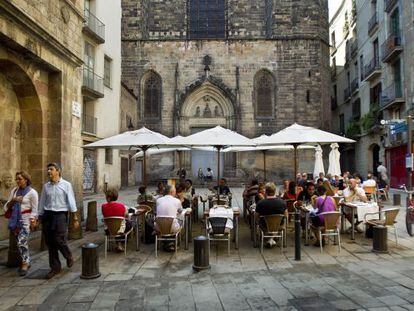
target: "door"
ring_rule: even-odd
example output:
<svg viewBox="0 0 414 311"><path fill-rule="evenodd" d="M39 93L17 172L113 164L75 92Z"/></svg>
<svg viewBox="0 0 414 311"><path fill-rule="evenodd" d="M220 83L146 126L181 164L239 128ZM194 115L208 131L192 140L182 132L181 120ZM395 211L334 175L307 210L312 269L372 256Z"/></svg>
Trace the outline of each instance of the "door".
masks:
<svg viewBox="0 0 414 311"><path fill-rule="evenodd" d="M373 165L372 170L373 174L378 177L377 168L379 160L379 156L380 148L378 145L374 145L372 149L372 157L373 155L372 162Z"/></svg>
<svg viewBox="0 0 414 311"><path fill-rule="evenodd" d="M129 162L128 158L121 158L121 187L123 188L128 187L129 163Z"/></svg>

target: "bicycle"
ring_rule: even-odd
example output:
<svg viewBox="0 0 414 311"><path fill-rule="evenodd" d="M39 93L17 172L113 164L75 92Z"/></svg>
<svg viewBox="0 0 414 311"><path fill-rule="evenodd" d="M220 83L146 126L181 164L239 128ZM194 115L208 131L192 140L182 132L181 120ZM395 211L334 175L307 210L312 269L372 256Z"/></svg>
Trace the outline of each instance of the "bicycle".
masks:
<svg viewBox="0 0 414 311"><path fill-rule="evenodd" d="M413 228L412 227L414 223L414 201L413 196L414 190L408 191L405 185L401 185L399 189L403 189L408 196L407 200L406 201L406 228L408 233L411 237L414 236Z"/></svg>

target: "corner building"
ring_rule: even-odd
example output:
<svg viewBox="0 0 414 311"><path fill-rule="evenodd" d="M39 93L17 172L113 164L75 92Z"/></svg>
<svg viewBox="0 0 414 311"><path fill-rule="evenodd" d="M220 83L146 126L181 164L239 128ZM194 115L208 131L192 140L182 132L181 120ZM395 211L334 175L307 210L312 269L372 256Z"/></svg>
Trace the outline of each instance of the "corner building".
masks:
<svg viewBox="0 0 414 311"><path fill-rule="evenodd" d="M122 81L137 95L138 115L138 125L147 127L169 136L186 135L218 125L229 128L250 137L273 133L295 122L302 124L326 129L330 127L328 17L327 1L311 0L296 1L268 0L263 1L231 0L146 1L124 0L122 26ZM224 155L224 175L231 178L261 174L262 158L251 154ZM291 176L293 169L291 154L275 153L268 161L268 176L277 179L283 176ZM184 161L185 167L196 177L197 168L216 167L214 158L200 151L187 155ZM172 169L172 164L160 157L159 161L149 161L155 164L148 171L153 173L153 180ZM307 171L312 168L299 167Z"/></svg>

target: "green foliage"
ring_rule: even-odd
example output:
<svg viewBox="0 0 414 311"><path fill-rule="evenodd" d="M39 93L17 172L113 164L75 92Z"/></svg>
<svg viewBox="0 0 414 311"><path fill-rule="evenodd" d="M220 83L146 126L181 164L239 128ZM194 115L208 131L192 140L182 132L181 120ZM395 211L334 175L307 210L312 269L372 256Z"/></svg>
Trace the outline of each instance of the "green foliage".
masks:
<svg viewBox="0 0 414 311"><path fill-rule="evenodd" d="M359 122L354 121L350 121L352 122L349 122L346 131L346 136L350 138L356 138L358 134L359 135L361 134L361 130Z"/></svg>
<svg viewBox="0 0 414 311"><path fill-rule="evenodd" d="M375 125L375 123L377 118L376 113L371 110L370 112L361 117L361 121L362 127L366 133L367 132Z"/></svg>

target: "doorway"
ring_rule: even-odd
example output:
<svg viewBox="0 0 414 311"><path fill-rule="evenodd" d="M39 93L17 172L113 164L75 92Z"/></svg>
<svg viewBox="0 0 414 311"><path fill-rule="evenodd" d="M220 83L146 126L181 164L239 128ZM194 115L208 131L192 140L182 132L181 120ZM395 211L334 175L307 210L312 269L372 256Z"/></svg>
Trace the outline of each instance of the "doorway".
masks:
<svg viewBox="0 0 414 311"><path fill-rule="evenodd" d="M375 144L372 147L372 171L375 176L378 177L377 168L379 160L380 162L379 157L380 149L379 145Z"/></svg>
<svg viewBox="0 0 414 311"><path fill-rule="evenodd" d="M128 187L129 167L129 159L127 158L121 158L121 187L124 188Z"/></svg>

